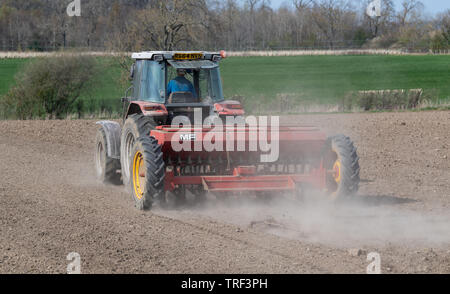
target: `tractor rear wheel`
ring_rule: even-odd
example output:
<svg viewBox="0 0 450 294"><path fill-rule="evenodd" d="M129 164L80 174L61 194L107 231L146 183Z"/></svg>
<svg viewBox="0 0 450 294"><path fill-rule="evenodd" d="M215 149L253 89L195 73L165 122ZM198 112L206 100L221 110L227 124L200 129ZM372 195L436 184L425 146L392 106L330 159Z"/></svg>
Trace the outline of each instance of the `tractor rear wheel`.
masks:
<svg viewBox="0 0 450 294"><path fill-rule="evenodd" d="M150 136L150 132L156 127L156 123L152 117L145 116L141 114L134 114L130 115L126 121L122 130L121 141L121 161L120 159L121 165L122 177L123 183L127 186L130 182L130 157L135 143L139 137Z"/></svg>
<svg viewBox="0 0 450 294"><path fill-rule="evenodd" d="M120 168L120 161L114 158L108 157L107 152L108 148L106 136L105 132L103 128L99 128L97 132L96 138L95 153L95 165L96 175L98 179L104 183L110 183L116 185L121 185L120 174L117 172Z"/></svg>
<svg viewBox="0 0 450 294"><path fill-rule="evenodd" d="M333 200L339 200L351 198L353 196L358 192L360 180L360 173L359 158L357 154L357 150L350 138L343 135L338 135L327 139L324 164L328 172L326 181L327 191Z"/></svg>
<svg viewBox="0 0 450 294"><path fill-rule="evenodd" d="M146 210L150 209L155 201L161 201L165 198L164 189L165 165L163 158L163 154L157 140L152 137L140 137L136 142L132 152L130 169L131 181L131 192L137 208L141 210Z"/></svg>

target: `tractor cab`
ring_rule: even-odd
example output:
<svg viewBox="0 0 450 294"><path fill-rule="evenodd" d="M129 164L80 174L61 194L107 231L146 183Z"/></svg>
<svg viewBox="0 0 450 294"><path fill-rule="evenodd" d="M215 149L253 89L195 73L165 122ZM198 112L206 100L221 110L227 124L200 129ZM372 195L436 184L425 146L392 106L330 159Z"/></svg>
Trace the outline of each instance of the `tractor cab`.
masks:
<svg viewBox="0 0 450 294"><path fill-rule="evenodd" d="M203 119L214 114L219 110L224 111L229 103L233 105L231 114L238 115L243 115L243 110L239 103L234 101L225 102L223 94L219 63L225 56L224 52L215 53L207 52L142 52L131 55L135 62L132 67L131 74L133 84L127 112L125 118L134 112L141 110L144 114L150 110L154 110L149 115L161 117L161 124L170 124L173 117L181 115L191 118L196 109L202 109ZM181 77L179 72L185 72ZM182 87L173 86L182 84Z"/></svg>

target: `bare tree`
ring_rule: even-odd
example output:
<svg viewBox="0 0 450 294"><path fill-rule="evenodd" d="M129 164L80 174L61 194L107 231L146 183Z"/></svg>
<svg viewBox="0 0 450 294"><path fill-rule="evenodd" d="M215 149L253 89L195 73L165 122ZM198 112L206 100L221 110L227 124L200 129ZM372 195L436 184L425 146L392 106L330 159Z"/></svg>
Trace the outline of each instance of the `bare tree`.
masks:
<svg viewBox="0 0 450 294"><path fill-rule="evenodd" d="M307 27L311 22L311 7L315 2L312 0L291 0L295 8L296 14L296 19L294 23L295 27L295 41L296 45L304 45L304 38L306 38L310 35Z"/></svg>
<svg viewBox="0 0 450 294"><path fill-rule="evenodd" d="M445 39L447 43L447 47L449 46L450 42L450 9L448 10L440 16L441 18L441 23L440 28L442 32L442 34Z"/></svg>
<svg viewBox="0 0 450 294"><path fill-rule="evenodd" d="M292 2L297 11L302 11L309 7L310 7L311 4L314 3L314 0L292 0Z"/></svg>
<svg viewBox="0 0 450 294"><path fill-rule="evenodd" d="M328 44L330 48L334 48L337 42L343 40L344 32L347 28L347 22L354 18L355 14L350 9L350 2L345 0L323 0L319 1L315 1L312 11L312 17L317 27Z"/></svg>
<svg viewBox="0 0 450 294"><path fill-rule="evenodd" d="M433 20L422 18L421 13L423 5L419 0L404 0L399 13L394 12L393 0L382 0L381 16L374 18L364 16L364 12L353 4L358 2L366 5L373 0L287 0L279 9L274 9L268 0L108 0L82 1L82 17L70 17L65 13L69 0L0 0L0 46L6 50L30 49L35 50L57 50L63 47L96 47L121 51L159 49L227 49L298 47L320 47L335 48L339 46L350 46L356 40L359 47L364 42L367 46L386 47L405 44L413 47L417 44L426 44L433 32L439 30L436 26L437 17ZM415 39L412 43L407 39Z"/></svg>
<svg viewBox="0 0 450 294"><path fill-rule="evenodd" d="M250 47L253 47L254 45L255 33L255 21L256 23L255 16L255 12L257 4L261 1L259 0L246 0L246 4L248 5L249 14L248 21L249 37L249 41Z"/></svg>
<svg viewBox="0 0 450 294"><path fill-rule="evenodd" d="M204 19L203 11L206 6L203 0L160 0L150 5L145 9L137 12L136 20L131 26L131 33L138 38L138 42L137 47L144 48L152 48L162 50L172 50L181 46L191 44L198 39L201 32Z"/></svg>
<svg viewBox="0 0 450 294"><path fill-rule="evenodd" d="M417 12L422 9L424 7L423 3L417 0L404 0L401 5L402 7L400 12L398 16L400 25L404 26L411 15Z"/></svg>

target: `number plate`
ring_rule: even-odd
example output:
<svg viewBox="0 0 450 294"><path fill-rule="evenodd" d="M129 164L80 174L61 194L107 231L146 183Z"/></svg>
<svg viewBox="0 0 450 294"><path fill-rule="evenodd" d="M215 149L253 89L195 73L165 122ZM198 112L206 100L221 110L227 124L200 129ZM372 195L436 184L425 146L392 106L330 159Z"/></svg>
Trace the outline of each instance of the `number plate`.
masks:
<svg viewBox="0 0 450 294"><path fill-rule="evenodd" d="M201 59L203 58L203 54L199 53L175 53L173 57L174 60L194 60Z"/></svg>

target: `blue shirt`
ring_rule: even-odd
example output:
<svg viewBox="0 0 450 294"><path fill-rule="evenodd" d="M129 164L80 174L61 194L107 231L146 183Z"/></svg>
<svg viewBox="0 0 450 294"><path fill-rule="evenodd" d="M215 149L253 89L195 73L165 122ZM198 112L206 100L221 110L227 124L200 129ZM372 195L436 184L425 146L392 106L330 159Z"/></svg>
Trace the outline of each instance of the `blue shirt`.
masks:
<svg viewBox="0 0 450 294"><path fill-rule="evenodd" d="M170 81L167 88L167 94L169 97L171 93L178 92L191 92L196 99L197 95L195 90L192 84L189 80L184 77L176 77L176 78Z"/></svg>

